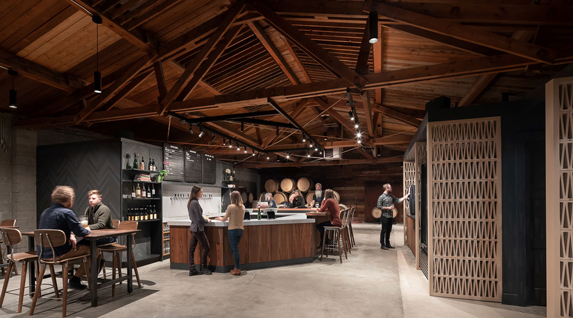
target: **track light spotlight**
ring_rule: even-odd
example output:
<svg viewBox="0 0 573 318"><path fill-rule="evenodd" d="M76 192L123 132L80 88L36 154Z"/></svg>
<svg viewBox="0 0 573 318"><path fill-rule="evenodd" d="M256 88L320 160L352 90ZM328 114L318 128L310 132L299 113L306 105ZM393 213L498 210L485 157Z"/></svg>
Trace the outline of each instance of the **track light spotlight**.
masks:
<svg viewBox="0 0 573 318"><path fill-rule="evenodd" d="M248 148L244 147L244 153L247 153L247 149Z"/></svg>
<svg viewBox="0 0 573 318"><path fill-rule="evenodd" d="M371 11L369 14L369 22L368 20L369 28L369 43L373 44L378 42L378 13L375 11Z"/></svg>
<svg viewBox="0 0 573 318"><path fill-rule="evenodd" d="M202 130L202 126L200 126L200 132L198 136L200 138L204 135L204 131Z"/></svg>
<svg viewBox="0 0 573 318"><path fill-rule="evenodd" d="M359 126L358 124L354 124L356 125L354 126L356 129L360 127Z"/></svg>
<svg viewBox="0 0 573 318"><path fill-rule="evenodd" d="M270 156L268 154L266 158L268 161L270 158Z"/></svg>
<svg viewBox="0 0 573 318"><path fill-rule="evenodd" d="M289 159L290 157L290 156L287 152L286 158Z"/></svg>
<svg viewBox="0 0 573 318"><path fill-rule="evenodd" d="M18 75L17 71L12 70L8 70L8 74L11 75L12 79L12 89L9 90L9 107L15 109L17 108L17 92L14 88L14 80L17 75Z"/></svg>

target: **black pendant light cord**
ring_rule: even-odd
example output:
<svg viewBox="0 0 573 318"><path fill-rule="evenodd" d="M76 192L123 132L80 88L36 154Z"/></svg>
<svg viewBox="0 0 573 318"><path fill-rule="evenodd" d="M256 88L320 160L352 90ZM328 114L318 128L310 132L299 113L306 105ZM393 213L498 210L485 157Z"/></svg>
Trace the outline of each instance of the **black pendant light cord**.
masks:
<svg viewBox="0 0 573 318"><path fill-rule="evenodd" d="M99 71L99 24L96 24L96 71Z"/></svg>

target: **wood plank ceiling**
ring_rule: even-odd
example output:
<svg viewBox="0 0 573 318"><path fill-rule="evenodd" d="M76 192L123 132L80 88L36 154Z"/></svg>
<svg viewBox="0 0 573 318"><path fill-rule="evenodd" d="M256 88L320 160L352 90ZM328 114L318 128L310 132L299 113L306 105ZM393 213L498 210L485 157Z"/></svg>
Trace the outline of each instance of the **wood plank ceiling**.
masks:
<svg viewBox="0 0 573 318"><path fill-rule="evenodd" d="M424 106L429 100L442 96L450 97L454 107L502 101L502 93L511 93L511 100L523 98L573 61L573 6L569 0L485 0L475 1L447 0L390 0L383 2L308 0L281 1L277 0L5 0L0 8L0 67L19 71L14 83L19 97L17 110L8 108L8 91L13 81L6 71L0 72L0 111L17 114L19 126L33 129L72 126L112 135L118 130L132 130L138 139L156 143L167 141L182 144L214 154L220 159L258 168L288 166L342 164L374 164L398 162L424 115ZM206 122L202 126L207 133L199 138L199 127L191 127L180 118L192 119L275 110L284 111L288 116L278 114L246 120L242 125L238 120ZM379 43L366 44L368 10L378 9ZM347 89L351 92L363 137L361 145L356 140L356 130L351 120ZM102 95L93 93L93 78L97 56L104 87ZM344 160L324 162L319 151L339 147ZM247 147L265 151L259 156L228 146L229 138ZM91 15L101 15L104 23L97 28ZM310 137L319 143L317 152L309 146ZM295 126L303 128L310 136L304 136Z"/></svg>

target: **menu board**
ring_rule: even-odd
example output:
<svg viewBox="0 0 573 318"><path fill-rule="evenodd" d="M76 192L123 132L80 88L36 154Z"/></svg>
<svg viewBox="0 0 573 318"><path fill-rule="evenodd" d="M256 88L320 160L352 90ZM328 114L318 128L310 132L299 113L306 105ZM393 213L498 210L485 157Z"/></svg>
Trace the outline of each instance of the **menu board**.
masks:
<svg viewBox="0 0 573 318"><path fill-rule="evenodd" d="M177 146L166 143L164 145L164 169L168 171L168 175L166 176L164 180L171 181L175 181L184 182L184 151L182 147Z"/></svg>
<svg viewBox="0 0 573 318"><path fill-rule="evenodd" d="M214 156L206 154L202 154L202 183L207 184L215 184L216 182L216 161Z"/></svg>
<svg viewBox="0 0 573 318"><path fill-rule="evenodd" d="M186 149L185 152L184 175L185 182L192 183L202 183L202 158L201 153L188 149Z"/></svg>

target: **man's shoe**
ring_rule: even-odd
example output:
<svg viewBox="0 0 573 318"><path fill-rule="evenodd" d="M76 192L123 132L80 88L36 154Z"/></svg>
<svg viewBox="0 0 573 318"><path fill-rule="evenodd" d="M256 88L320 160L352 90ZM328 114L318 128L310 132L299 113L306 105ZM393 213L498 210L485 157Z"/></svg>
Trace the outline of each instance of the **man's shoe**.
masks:
<svg viewBox="0 0 573 318"><path fill-rule="evenodd" d="M207 275L211 275L212 273L207 267L202 265L200 271L201 274Z"/></svg>
<svg viewBox="0 0 573 318"><path fill-rule="evenodd" d="M87 286L82 284L80 278L76 276L74 276L69 280L68 287L74 289L82 290L87 288Z"/></svg>
<svg viewBox="0 0 573 318"><path fill-rule="evenodd" d="M393 249L396 247L394 247L389 244L388 244L385 246L389 249Z"/></svg>
<svg viewBox="0 0 573 318"><path fill-rule="evenodd" d="M190 270L189 271L189 276L203 275L201 274L204 274L198 271L194 268Z"/></svg>
<svg viewBox="0 0 573 318"><path fill-rule="evenodd" d="M381 248L383 250L388 250L388 248L386 246L382 245Z"/></svg>

